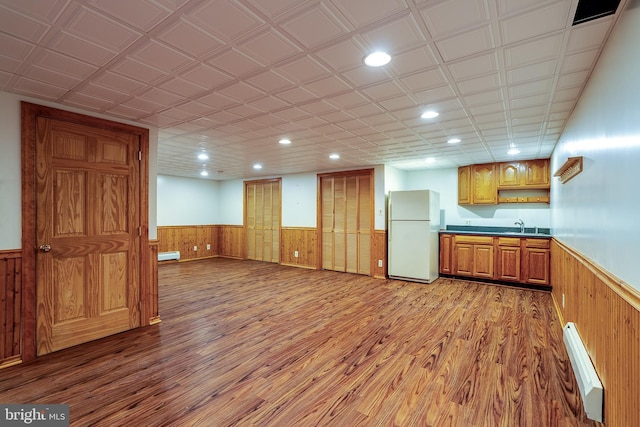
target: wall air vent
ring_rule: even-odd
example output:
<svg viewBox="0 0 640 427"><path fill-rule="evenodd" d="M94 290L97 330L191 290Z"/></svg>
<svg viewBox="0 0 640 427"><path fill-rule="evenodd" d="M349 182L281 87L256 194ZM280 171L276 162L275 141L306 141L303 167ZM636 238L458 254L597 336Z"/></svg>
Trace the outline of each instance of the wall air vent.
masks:
<svg viewBox="0 0 640 427"><path fill-rule="evenodd" d="M586 22L606 16L611 15L615 13L620 2L620 0L579 0L573 22L573 25L575 25Z"/></svg>

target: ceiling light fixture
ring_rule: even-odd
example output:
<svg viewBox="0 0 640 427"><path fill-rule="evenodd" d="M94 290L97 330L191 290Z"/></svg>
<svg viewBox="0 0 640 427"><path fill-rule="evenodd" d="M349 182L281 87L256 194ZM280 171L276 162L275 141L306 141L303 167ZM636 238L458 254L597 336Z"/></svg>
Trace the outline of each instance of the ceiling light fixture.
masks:
<svg viewBox="0 0 640 427"><path fill-rule="evenodd" d="M329 158L335 160L339 159L340 157L340 155L336 153L333 153L329 155Z"/></svg>
<svg viewBox="0 0 640 427"><path fill-rule="evenodd" d="M198 159L202 160L206 160L210 158L209 157L206 153L201 153L198 155Z"/></svg>
<svg viewBox="0 0 640 427"><path fill-rule="evenodd" d="M376 51L368 55L364 58L364 62L367 66L374 67L379 67L387 64L391 61L391 56L385 52L380 51Z"/></svg>
<svg viewBox="0 0 640 427"><path fill-rule="evenodd" d="M257 163L253 165L253 169L257 169L256 170L262 169L262 165L258 163Z"/></svg>
<svg viewBox="0 0 640 427"><path fill-rule="evenodd" d="M453 137L455 138L449 138L451 139L447 140L447 143L452 144L456 144L462 141L460 140L462 139L457 138Z"/></svg>
<svg viewBox="0 0 640 427"><path fill-rule="evenodd" d="M509 155L516 155L520 153L520 151L515 147L511 147L508 152Z"/></svg>
<svg viewBox="0 0 640 427"><path fill-rule="evenodd" d="M421 118L425 119L429 119L434 118L439 116L439 113L435 111L429 110L430 111L426 111L421 114Z"/></svg>
<svg viewBox="0 0 640 427"><path fill-rule="evenodd" d="M279 144L286 145L291 144L291 140L287 139L280 139L279 142Z"/></svg>
<svg viewBox="0 0 640 427"><path fill-rule="evenodd" d="M204 177L209 175L207 171L204 170L200 172L200 175Z"/></svg>
<svg viewBox="0 0 640 427"><path fill-rule="evenodd" d="M431 157L427 158L425 160L426 163L433 163L435 162L435 158Z"/></svg>

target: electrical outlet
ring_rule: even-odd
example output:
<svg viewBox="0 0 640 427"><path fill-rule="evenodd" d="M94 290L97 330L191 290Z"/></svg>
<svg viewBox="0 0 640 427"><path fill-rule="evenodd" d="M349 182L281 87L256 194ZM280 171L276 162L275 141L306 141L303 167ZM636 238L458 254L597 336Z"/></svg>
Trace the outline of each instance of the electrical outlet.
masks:
<svg viewBox="0 0 640 427"><path fill-rule="evenodd" d="M206 247L207 250L211 250L211 245L209 244L207 244Z"/></svg>
<svg viewBox="0 0 640 427"><path fill-rule="evenodd" d="M378 267L381 268L383 267L383 262L382 260L378 260Z"/></svg>
<svg viewBox="0 0 640 427"><path fill-rule="evenodd" d="M297 258L298 258L299 255L297 250L295 251L294 252L294 257Z"/></svg>
<svg viewBox="0 0 640 427"><path fill-rule="evenodd" d="M471 221L469 220L465 220L465 225L471 225Z"/></svg>
<svg viewBox="0 0 640 427"><path fill-rule="evenodd" d="M562 297L562 307L564 310L565 306L565 295L563 292Z"/></svg>
<svg viewBox="0 0 640 427"><path fill-rule="evenodd" d="M197 246L194 246L194 251L197 251Z"/></svg>

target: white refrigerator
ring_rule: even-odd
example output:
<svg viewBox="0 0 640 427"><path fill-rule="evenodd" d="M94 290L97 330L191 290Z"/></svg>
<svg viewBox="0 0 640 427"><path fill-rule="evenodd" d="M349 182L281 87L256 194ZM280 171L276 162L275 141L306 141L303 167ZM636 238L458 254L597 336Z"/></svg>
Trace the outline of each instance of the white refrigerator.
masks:
<svg viewBox="0 0 640 427"><path fill-rule="evenodd" d="M439 193L429 190L414 190L410 191L393 191L389 193L388 200L388 275L392 278L428 283L432 282L438 278L439 270L439 242L440 216Z"/></svg>

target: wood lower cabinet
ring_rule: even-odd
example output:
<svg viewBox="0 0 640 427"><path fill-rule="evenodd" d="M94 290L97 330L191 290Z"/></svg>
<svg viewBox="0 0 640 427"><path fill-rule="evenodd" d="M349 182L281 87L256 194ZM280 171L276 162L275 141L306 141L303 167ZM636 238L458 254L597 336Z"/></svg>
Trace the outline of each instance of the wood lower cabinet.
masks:
<svg viewBox="0 0 640 427"><path fill-rule="evenodd" d="M453 274L457 275L474 277L492 279L494 275L494 254L493 237L488 236L455 235L453 239L452 258Z"/></svg>
<svg viewBox="0 0 640 427"><path fill-rule="evenodd" d="M525 283L536 285L550 285L550 241L545 239L523 239L523 252L524 256L523 269L523 278Z"/></svg>
<svg viewBox="0 0 640 427"><path fill-rule="evenodd" d="M550 240L546 238L535 238L505 237L485 235L441 234L440 239L440 273L444 274L534 285L550 286Z"/></svg>
<svg viewBox="0 0 640 427"><path fill-rule="evenodd" d="M497 257L496 280L520 282L522 277L521 272L521 258L522 253L521 246L521 238L503 237L497 239Z"/></svg>

